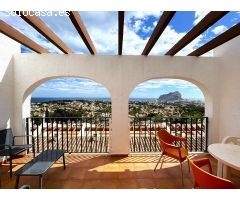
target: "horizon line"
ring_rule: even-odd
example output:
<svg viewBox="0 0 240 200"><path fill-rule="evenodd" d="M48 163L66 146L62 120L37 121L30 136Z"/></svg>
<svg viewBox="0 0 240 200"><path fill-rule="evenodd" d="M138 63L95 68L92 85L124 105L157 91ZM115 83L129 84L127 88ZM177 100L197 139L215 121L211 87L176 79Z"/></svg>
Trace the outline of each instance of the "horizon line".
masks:
<svg viewBox="0 0 240 200"><path fill-rule="evenodd" d="M58 98L62 98L66 99L70 98L72 99L83 98L87 99L88 98L98 98L100 99L107 98L111 99L111 97L31 97L31 99L34 98L51 98L49 99L53 98L57 99ZM129 99L158 99L158 97L129 97ZM188 99L195 99L204 100L204 98L183 98L183 100Z"/></svg>

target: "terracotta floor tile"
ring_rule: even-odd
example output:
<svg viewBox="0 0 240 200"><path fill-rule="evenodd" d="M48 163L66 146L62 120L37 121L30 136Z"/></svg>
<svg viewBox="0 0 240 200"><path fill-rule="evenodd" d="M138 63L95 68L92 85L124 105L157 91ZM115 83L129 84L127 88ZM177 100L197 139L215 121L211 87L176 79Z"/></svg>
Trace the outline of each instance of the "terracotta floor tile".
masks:
<svg viewBox="0 0 240 200"><path fill-rule="evenodd" d="M100 189L102 184L101 185L101 181L99 180L84 180L82 184L82 188L85 189Z"/></svg>
<svg viewBox="0 0 240 200"><path fill-rule="evenodd" d="M101 172L100 175L100 177L98 178L103 179L119 179L119 172L112 172L104 171L106 172Z"/></svg>
<svg viewBox="0 0 240 200"><path fill-rule="evenodd" d="M75 180L76 179L83 180L85 178L85 174L87 170L84 168L76 168L72 169L74 168L71 169L70 167L67 180L70 179L71 181L71 179Z"/></svg>
<svg viewBox="0 0 240 200"><path fill-rule="evenodd" d="M60 160L49 169L44 176L43 187L46 188L69 188L99 189L103 188L108 189L114 189L121 188L125 189L132 188L169 188L173 189L192 188L193 184L192 174L189 174L187 162L183 162L183 169L184 185L182 185L180 165L176 160L167 158L165 159L162 170L159 164L156 171L153 170L159 158L159 155L142 155L118 156L74 154L66 154L66 170L63 169L62 160ZM1 165L1 188L15 188L15 176L11 180L9 177L9 163ZM21 177L20 180L19 187L24 184L28 184L33 188L39 188L39 184L38 177ZM15 171L33 158L28 155L21 158L14 159L14 166L13 171ZM230 169L228 175L228 179L236 183L240 189L240 172L235 170ZM204 155L205 157L209 157L211 161L214 173L216 174L217 164L216 160L208 155ZM190 156L194 157L204 157L200 154Z"/></svg>
<svg viewBox="0 0 240 200"><path fill-rule="evenodd" d="M119 188L126 189L138 189L138 183L136 179L120 179L119 182Z"/></svg>
<svg viewBox="0 0 240 200"><path fill-rule="evenodd" d="M82 180L68 180L70 181L66 181L64 184L64 187L62 188L69 189L82 189L83 187L84 181Z"/></svg>
<svg viewBox="0 0 240 200"><path fill-rule="evenodd" d="M147 178L149 179L145 178L143 179L136 179L138 184L138 187L141 188L152 189L157 188L157 186L154 179Z"/></svg>
<svg viewBox="0 0 240 200"><path fill-rule="evenodd" d="M117 179L102 179L100 180L101 184L100 188L105 189L118 189L120 186L120 181Z"/></svg>

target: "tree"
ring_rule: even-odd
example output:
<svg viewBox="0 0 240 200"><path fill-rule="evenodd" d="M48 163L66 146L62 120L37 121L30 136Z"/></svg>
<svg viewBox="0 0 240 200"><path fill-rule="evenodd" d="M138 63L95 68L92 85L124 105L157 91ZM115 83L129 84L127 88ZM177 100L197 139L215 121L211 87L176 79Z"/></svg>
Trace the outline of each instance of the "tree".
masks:
<svg viewBox="0 0 240 200"><path fill-rule="evenodd" d="M48 123L49 123L49 121L48 117L50 117L49 110L48 112L48 107L46 107L45 114L45 122Z"/></svg>

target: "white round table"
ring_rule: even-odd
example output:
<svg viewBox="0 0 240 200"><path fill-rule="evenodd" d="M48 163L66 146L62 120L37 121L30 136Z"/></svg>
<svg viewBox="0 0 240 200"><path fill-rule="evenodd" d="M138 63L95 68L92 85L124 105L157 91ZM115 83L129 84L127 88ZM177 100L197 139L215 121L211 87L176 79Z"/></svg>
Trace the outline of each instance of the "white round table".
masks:
<svg viewBox="0 0 240 200"><path fill-rule="evenodd" d="M212 144L208 146L208 151L214 158L218 160L218 166L217 175L220 177L225 177L226 175L226 166L232 167L233 168L237 170L240 170L240 146L238 145L228 144L218 143L216 144Z"/></svg>

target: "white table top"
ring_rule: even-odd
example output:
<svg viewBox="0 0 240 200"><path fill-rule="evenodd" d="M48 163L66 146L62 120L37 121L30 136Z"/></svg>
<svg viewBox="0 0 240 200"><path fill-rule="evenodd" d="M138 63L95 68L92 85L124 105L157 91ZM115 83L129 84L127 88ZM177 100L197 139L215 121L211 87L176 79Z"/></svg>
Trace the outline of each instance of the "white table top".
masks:
<svg viewBox="0 0 240 200"><path fill-rule="evenodd" d="M215 158L219 161L226 165L227 165L235 169L240 170L240 146L238 145L229 144L217 143L218 144L213 144L209 145L208 150L209 153Z"/></svg>

